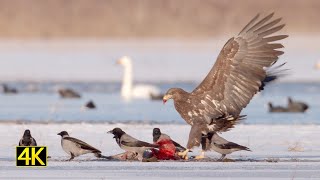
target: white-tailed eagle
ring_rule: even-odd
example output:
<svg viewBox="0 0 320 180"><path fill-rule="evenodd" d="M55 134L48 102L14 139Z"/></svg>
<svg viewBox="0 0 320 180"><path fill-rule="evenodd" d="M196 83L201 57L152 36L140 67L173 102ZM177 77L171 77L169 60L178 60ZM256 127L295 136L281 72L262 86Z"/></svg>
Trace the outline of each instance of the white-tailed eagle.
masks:
<svg viewBox="0 0 320 180"><path fill-rule="evenodd" d="M257 92L263 89L265 84L277 78L277 75L269 71L271 66L275 64L278 59L284 52L277 49L285 47L280 43L274 43L274 41L279 41L289 36L285 35L277 35L269 36L283 28L285 24L279 24L281 18L272 20L273 13L259 20L259 14L252 19L240 32L237 36L233 37L227 41L217 58L216 62L208 74L198 87L195 88L191 93L187 92L180 88L172 88L167 91L163 98L164 104L168 99L173 99L175 108L184 120L191 125L187 146L187 150L180 154L183 158L187 158L187 154L192 147L200 145L202 134L206 135L210 132L221 132L226 131L233 127L239 121L245 117L240 114Z"/></svg>

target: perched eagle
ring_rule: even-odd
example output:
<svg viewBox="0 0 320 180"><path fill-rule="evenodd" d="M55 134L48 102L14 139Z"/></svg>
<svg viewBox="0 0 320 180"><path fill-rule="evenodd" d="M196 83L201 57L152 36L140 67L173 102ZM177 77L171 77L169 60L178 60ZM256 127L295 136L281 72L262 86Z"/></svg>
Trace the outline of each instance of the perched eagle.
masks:
<svg viewBox="0 0 320 180"><path fill-rule="evenodd" d="M240 115L242 109L246 107L249 102L258 91L263 90L265 84L277 78L277 74L270 72L270 68L277 61L279 56L283 54L283 51L276 50L285 47L279 43L270 43L289 37L285 35L268 36L284 28L285 24L278 25L282 18L271 20L273 13L258 21L259 14L252 19L240 32L236 37L229 39L222 49L214 65L208 74L198 87L189 93L180 88L172 88L167 91L163 98L164 104L168 99L173 99L175 108L181 116L191 127L186 150L180 154L183 158L187 158L187 153L195 146L199 146L201 142L201 137L211 132L223 132L228 130L245 117ZM283 64L277 67L281 67Z"/></svg>

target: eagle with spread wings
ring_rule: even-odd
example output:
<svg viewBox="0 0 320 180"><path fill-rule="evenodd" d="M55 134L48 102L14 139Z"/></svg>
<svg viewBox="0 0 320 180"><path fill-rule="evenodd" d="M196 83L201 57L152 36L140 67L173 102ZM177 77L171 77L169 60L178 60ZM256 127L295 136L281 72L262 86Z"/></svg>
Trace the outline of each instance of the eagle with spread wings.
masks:
<svg viewBox="0 0 320 180"><path fill-rule="evenodd" d="M282 18L272 19L273 13L261 19L258 14L243 28L237 36L229 39L223 47L213 67L203 81L191 93L187 92L180 88L172 88L167 91L163 98L164 104L168 99L173 99L175 108L181 116L191 127L186 150L180 154L183 158L187 159L189 150L195 146L199 146L201 142L201 137L211 132L223 132L228 130L245 117L239 113L245 108L256 93L262 90L267 83L277 78L279 72L272 71L271 66L277 69L283 65L274 66L278 59L284 52L277 49L285 47L280 43L274 43L289 36L285 35L271 35L283 28L285 24L279 24Z"/></svg>

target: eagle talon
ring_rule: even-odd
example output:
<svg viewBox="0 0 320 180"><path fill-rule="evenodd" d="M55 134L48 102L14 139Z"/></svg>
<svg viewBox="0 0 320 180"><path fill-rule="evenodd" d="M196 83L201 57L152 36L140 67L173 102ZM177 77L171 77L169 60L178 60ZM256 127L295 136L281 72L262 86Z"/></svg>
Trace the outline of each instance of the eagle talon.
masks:
<svg viewBox="0 0 320 180"><path fill-rule="evenodd" d="M195 156L194 160L195 159L198 160L203 159L206 157L202 155L198 155L200 156Z"/></svg>
<svg viewBox="0 0 320 180"><path fill-rule="evenodd" d="M195 157L194 159L198 160L206 158L205 157L205 151L201 151L201 154Z"/></svg>
<svg viewBox="0 0 320 180"><path fill-rule="evenodd" d="M188 155L187 157L189 150L189 149L184 150L186 151L180 152L177 154L183 159L187 160L188 159Z"/></svg>

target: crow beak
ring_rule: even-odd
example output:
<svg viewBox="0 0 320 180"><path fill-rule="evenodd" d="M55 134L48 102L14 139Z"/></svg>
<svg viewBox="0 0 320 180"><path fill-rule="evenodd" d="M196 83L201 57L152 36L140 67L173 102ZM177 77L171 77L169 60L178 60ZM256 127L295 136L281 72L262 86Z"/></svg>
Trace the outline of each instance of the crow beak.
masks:
<svg viewBox="0 0 320 180"><path fill-rule="evenodd" d="M113 130L111 130L106 133L113 133Z"/></svg>
<svg viewBox="0 0 320 180"><path fill-rule="evenodd" d="M61 136L61 133L56 134L59 135Z"/></svg>

